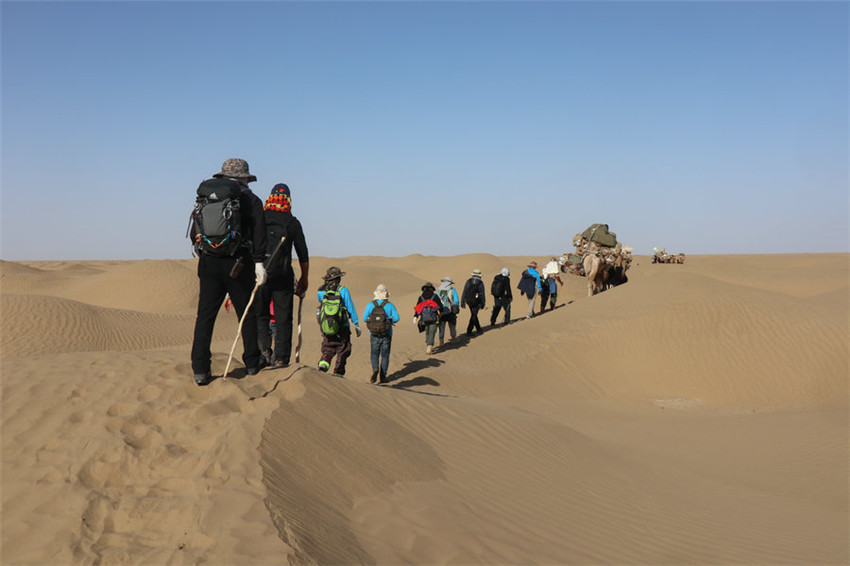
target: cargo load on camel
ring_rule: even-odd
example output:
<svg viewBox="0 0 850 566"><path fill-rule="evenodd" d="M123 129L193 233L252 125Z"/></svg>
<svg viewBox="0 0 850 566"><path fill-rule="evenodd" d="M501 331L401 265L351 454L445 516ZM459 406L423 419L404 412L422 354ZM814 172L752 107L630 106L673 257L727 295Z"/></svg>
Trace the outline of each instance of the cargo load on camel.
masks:
<svg viewBox="0 0 850 566"><path fill-rule="evenodd" d="M561 270L566 273L588 277L588 292L589 296L629 281L626 272L631 264L633 248L622 245L617 239L616 233L610 231L608 224L596 223L574 237L573 242L575 253L566 253L560 257Z"/></svg>
<svg viewBox="0 0 850 566"><path fill-rule="evenodd" d="M665 249L656 247L653 251L652 263L683 264L685 260L685 253L672 254L668 253Z"/></svg>
<svg viewBox="0 0 850 566"><path fill-rule="evenodd" d="M572 242L575 249L574 253L566 253L560 257L563 272L581 276L585 275L582 263L585 256L589 253L599 256L605 263L621 265L624 267L623 271L627 270L632 260L632 248L623 246L617 239L617 234L609 230L609 225L602 223L595 223L582 232L575 235Z"/></svg>

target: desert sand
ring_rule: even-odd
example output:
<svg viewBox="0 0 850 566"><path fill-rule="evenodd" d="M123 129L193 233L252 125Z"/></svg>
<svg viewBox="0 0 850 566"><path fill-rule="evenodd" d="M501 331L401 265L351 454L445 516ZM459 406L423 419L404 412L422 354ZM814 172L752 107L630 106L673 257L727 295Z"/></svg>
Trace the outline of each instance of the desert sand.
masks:
<svg viewBox="0 0 850 566"><path fill-rule="evenodd" d="M453 342L430 357L411 317L421 284L450 274L461 287L473 268L482 269L487 286L501 267L510 267L514 288L527 261L549 258L481 255L311 258L311 286L303 308L302 363L246 377L238 344L229 377L200 388L193 383L189 354L197 295L195 260L4 262L0 266L2 408L2 564L720 564L848 564L848 413L850 258L847 254L688 256L685 265L652 265L647 255L635 258L627 284L588 298L583 279L566 274L555 310L525 321L526 299L515 296L512 324ZM368 334L356 340L346 379L315 371L321 338L315 320L315 290L329 265L342 266L360 315L378 283L386 284L403 317L394 334L389 385L371 385ZM236 316L221 312L213 345L213 374L221 376L237 329ZM469 314L460 312L459 330L464 330Z"/></svg>

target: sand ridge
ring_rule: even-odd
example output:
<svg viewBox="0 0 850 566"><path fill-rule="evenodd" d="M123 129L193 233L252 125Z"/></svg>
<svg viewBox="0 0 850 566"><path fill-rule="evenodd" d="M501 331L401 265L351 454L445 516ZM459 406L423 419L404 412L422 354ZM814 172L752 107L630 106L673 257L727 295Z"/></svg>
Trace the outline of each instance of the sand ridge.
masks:
<svg viewBox="0 0 850 566"><path fill-rule="evenodd" d="M246 377L238 346L230 379L199 388L192 383L189 355L197 289L194 260L119 262L0 262L0 370L2 374L2 562L11 564L172 563L260 564L299 563L525 564L558 563L727 564L844 564L848 562L848 394L850 255L690 256L684 265L652 265L646 256L637 256L628 284L588 299L583 279L565 275L556 310L525 321L526 299L515 296L512 323L470 339L462 336L429 358L411 319L420 284L451 275L460 289L473 268L483 269L486 287L501 267L510 267L514 286L529 259L476 254L443 258L434 256L311 258L311 289L302 306L304 349L301 364ZM319 351L314 292L329 265L341 266L360 315L376 284L385 282L403 317L396 330L388 386L369 385L369 335L356 340L345 380L313 370ZM221 312L214 339L213 375L222 373L236 329L235 315ZM462 311L458 330L464 331L468 315Z"/></svg>

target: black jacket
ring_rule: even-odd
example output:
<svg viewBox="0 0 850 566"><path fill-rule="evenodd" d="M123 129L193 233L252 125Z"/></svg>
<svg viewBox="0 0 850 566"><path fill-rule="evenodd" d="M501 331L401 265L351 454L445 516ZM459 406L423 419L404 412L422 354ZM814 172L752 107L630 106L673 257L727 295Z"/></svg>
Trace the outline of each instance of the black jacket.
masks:
<svg viewBox="0 0 850 566"><path fill-rule="evenodd" d="M242 232L243 238L251 243L250 252L254 263L258 263L264 261L267 244L266 227L265 218L263 212L263 203L250 189L247 185L242 185L242 191L240 194L240 206L242 222Z"/></svg>
<svg viewBox="0 0 850 566"><path fill-rule="evenodd" d="M461 307L467 305L472 307L485 308L485 287L483 281L477 277L471 277L466 283L461 298Z"/></svg>
<svg viewBox="0 0 850 566"><path fill-rule="evenodd" d="M294 272L291 264L292 260L292 250L294 246L298 258L301 263L307 263L309 259L308 251L302 227L298 219L287 212L264 210L267 236L267 243L265 257L269 258L274 252L280 242L281 237L285 237L282 247L273 261L266 266L269 278L280 278L289 281L294 280Z"/></svg>
<svg viewBox="0 0 850 566"><path fill-rule="evenodd" d="M494 300L501 299L510 302L512 301L512 292L510 286L510 276L505 276L501 274L496 275L491 286L491 293L493 296ZM502 293L498 296L492 291L500 285L502 286Z"/></svg>

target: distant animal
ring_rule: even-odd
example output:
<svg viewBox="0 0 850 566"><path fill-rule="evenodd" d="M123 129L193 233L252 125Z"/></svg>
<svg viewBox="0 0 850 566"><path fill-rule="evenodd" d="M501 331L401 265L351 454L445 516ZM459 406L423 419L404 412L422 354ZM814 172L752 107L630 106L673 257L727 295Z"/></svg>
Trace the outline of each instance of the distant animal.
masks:
<svg viewBox="0 0 850 566"><path fill-rule="evenodd" d="M588 298L604 290L604 283L603 279L606 272L604 264L600 258L594 254L586 254L582 261L583 266L587 283Z"/></svg>
<svg viewBox="0 0 850 566"><path fill-rule="evenodd" d="M606 263L598 256L594 254L587 254L583 259L582 263L587 281L588 297L592 296L610 288L616 286L626 283L628 280L626 273L629 263L625 257L621 256L612 264Z"/></svg>

